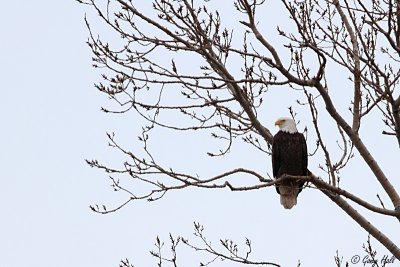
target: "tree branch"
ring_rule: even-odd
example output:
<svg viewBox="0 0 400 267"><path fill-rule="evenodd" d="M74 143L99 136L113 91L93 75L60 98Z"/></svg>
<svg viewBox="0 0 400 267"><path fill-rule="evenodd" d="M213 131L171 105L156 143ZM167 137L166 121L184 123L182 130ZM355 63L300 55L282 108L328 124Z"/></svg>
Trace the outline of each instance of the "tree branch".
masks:
<svg viewBox="0 0 400 267"><path fill-rule="evenodd" d="M333 2L350 36L350 39L353 47L352 52L352 58L354 61L354 68L353 72L354 76L354 89L353 110L353 123L352 128L353 132L357 134L360 127L361 117L361 73L360 62L359 49L356 35L341 7L338 0L334 0ZM351 12L348 13L352 19ZM355 22L353 18L353 25L355 25ZM347 1L345 1L347 6L348 7Z"/></svg>

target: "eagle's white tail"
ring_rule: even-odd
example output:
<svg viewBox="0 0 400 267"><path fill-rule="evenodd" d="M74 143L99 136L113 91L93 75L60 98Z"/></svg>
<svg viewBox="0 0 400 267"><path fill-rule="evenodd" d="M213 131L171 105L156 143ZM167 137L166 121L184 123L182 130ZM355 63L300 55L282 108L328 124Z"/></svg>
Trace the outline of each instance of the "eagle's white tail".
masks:
<svg viewBox="0 0 400 267"><path fill-rule="evenodd" d="M280 202L283 206L286 209L290 209L297 204L297 200L298 190L300 190L296 187L294 187L286 185L281 185L279 186L280 198Z"/></svg>

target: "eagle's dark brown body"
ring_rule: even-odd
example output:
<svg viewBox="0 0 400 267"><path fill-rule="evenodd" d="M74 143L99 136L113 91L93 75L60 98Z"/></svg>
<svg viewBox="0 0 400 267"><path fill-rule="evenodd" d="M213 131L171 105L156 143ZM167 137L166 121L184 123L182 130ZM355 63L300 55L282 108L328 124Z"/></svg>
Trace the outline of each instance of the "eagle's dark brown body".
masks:
<svg viewBox="0 0 400 267"><path fill-rule="evenodd" d="M297 132L293 133L280 131L273 137L272 154L272 159L273 175L276 179L284 174L296 176L304 176L308 174L307 166L308 162L307 146L303 134ZM304 181L298 181L291 179L289 179L279 184L276 188L277 192L281 194L279 187L282 185L286 185L292 187L297 187L298 189L297 195L301 191Z"/></svg>

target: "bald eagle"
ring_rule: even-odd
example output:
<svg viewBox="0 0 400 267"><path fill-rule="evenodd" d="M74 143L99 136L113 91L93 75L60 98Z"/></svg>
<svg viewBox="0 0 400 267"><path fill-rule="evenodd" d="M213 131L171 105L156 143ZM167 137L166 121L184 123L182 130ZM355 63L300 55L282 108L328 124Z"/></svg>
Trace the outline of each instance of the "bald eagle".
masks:
<svg viewBox="0 0 400 267"><path fill-rule="evenodd" d="M281 129L274 135L272 146L272 159L273 175L276 180L283 175L304 176L308 174L307 166L308 164L307 144L303 135L297 131L296 125L293 119L287 117L283 117L278 119L275 123ZM297 204L297 196L301 191L305 181L290 179L281 181L275 188L280 195L280 202L284 207L286 209L290 209Z"/></svg>

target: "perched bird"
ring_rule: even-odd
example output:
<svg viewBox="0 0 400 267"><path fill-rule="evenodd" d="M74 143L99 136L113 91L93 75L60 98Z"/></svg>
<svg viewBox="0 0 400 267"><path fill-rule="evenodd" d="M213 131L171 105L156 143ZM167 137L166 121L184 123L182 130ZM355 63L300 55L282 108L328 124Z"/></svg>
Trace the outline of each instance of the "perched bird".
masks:
<svg viewBox="0 0 400 267"><path fill-rule="evenodd" d="M296 125L293 119L286 117L281 117L274 124L278 125L280 130L274 135L272 146L272 159L273 175L276 180L283 175L302 176L308 175L308 168L307 170L308 160L307 145L304 136L297 131ZM280 196L280 201L285 209L290 209L297 204L297 196L301 191L304 184L304 181L292 179L285 179L276 185L276 189Z"/></svg>

